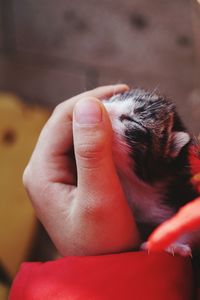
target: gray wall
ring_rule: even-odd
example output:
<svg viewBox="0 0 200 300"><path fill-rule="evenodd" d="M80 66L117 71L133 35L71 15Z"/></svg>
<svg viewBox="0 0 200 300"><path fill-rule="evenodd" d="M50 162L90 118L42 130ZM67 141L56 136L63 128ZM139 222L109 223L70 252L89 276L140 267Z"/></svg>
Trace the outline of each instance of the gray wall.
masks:
<svg viewBox="0 0 200 300"><path fill-rule="evenodd" d="M54 106L61 101L75 94L96 86L109 83L127 82L132 86L143 87L151 90L155 89L176 100L179 110L192 130L198 131L196 111L194 116L193 90L194 91L195 62L190 0L184 0L169 1L163 0L84 0L56 0L0 0L0 89L13 91L20 95L26 101Z"/></svg>

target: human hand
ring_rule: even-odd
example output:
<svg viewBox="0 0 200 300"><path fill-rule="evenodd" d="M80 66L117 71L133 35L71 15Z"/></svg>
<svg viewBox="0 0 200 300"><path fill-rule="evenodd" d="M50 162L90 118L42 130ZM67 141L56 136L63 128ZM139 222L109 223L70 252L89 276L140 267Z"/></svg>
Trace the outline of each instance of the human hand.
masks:
<svg viewBox="0 0 200 300"><path fill-rule="evenodd" d="M99 100L128 89L127 85L114 85L101 87L79 95L68 100L58 105L43 129L31 158L24 172L23 181L31 200L37 216L45 227L58 250L63 255L93 255L124 251L139 246L139 235L133 217L126 200L119 181L112 158L112 129L108 115L104 107Z"/></svg>
<svg viewBox="0 0 200 300"><path fill-rule="evenodd" d="M145 249L152 251L160 251L165 249L176 240L184 234L190 232L194 230L200 229L200 196L198 198L182 207L177 214L165 222L155 229L148 239L148 240L145 244Z"/></svg>

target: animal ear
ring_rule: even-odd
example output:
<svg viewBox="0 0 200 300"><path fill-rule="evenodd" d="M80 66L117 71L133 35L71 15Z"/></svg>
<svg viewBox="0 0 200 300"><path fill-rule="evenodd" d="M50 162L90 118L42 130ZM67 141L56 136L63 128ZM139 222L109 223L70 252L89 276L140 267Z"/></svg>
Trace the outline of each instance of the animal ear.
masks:
<svg viewBox="0 0 200 300"><path fill-rule="evenodd" d="M172 132L171 135L171 142L170 153L171 157L177 157L184 146L189 143L190 139L191 139L190 135L186 132L181 131L179 132Z"/></svg>

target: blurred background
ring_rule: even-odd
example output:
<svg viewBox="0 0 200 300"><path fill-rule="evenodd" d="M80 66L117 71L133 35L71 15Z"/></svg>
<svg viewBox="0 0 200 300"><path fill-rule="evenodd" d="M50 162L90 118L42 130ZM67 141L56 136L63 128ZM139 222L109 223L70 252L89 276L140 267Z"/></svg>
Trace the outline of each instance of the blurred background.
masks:
<svg viewBox="0 0 200 300"><path fill-rule="evenodd" d="M41 225L37 222L21 182L23 170L30 156L40 131L51 111L59 102L81 92L103 84L126 83L133 87L138 87L158 91L173 99L177 105L179 112L192 133L197 135L200 131L199 119L200 115L200 66L200 5L198 1L180 0L173 1L157 0L150 1L146 0L84 0L55 0L0 0L0 190L1 194L0 209L0 299L6 299L9 287L16 272L21 262L25 260L45 260L54 259L58 255Z"/></svg>

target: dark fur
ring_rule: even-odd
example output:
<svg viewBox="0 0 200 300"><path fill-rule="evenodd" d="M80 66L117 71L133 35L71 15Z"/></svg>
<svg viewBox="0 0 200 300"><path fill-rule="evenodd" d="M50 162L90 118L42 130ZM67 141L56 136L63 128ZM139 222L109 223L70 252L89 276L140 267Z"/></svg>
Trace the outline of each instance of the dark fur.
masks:
<svg viewBox="0 0 200 300"><path fill-rule="evenodd" d="M175 158L172 154L174 145L169 137L175 132L188 132L176 111L175 106L171 101L161 96L157 95L137 89L112 97L109 101L123 101L128 98L133 99L133 109L132 113L127 115L123 114L119 117L121 122L126 122L127 126L125 132L125 136L127 143L133 150L130 154L134 162L134 171L141 180L151 185L161 181L166 183L166 187L163 197L167 206L172 207L175 212L183 205L197 197L197 194L190 182L191 177L188 159L189 153L189 148L192 142L192 138L186 145L185 144ZM149 224L137 223L144 239L149 235L158 224Z"/></svg>

